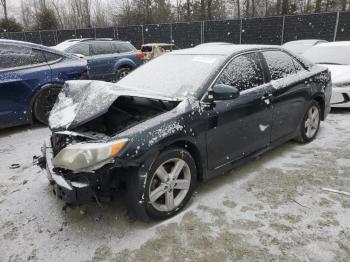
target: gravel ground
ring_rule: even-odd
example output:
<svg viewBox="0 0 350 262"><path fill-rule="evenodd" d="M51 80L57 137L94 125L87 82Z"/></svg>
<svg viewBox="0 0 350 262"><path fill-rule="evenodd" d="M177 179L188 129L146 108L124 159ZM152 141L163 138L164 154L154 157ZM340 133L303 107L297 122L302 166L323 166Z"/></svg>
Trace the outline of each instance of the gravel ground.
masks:
<svg viewBox="0 0 350 262"><path fill-rule="evenodd" d="M38 167L32 166L32 155L39 154L42 141L50 132L44 127L23 127L0 131L0 261L155 261L159 260L182 261L186 260L215 261L249 260L336 261L350 261L350 196L323 191L324 187L350 192L350 110L339 110L332 113L322 125L317 140L305 146L290 142L234 170L228 174L203 183L198 188L194 197L183 212L175 217L166 221L145 223L131 220L126 217L126 209L123 199L118 199L106 204L101 208L94 204L75 209L62 210L63 203L56 199L52 193L45 175ZM19 164L20 168L10 169L11 164Z"/></svg>

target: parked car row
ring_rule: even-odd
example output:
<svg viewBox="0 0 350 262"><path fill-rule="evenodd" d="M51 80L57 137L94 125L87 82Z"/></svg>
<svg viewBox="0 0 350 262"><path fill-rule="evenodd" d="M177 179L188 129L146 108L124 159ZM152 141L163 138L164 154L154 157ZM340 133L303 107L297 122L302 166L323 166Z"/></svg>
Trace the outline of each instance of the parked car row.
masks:
<svg viewBox="0 0 350 262"><path fill-rule="evenodd" d="M332 72L332 81L333 89L331 101L331 106L334 107L350 108L350 41L330 42L322 40L300 40L287 43L282 46L287 49L299 54L313 63L327 67Z"/></svg>
<svg viewBox="0 0 350 262"><path fill-rule="evenodd" d="M46 170L56 196L69 204L75 205L110 196L122 186L126 186L129 215L140 218L165 219L177 213L188 203L198 180L205 180L222 173L243 162L292 139L305 143L312 141L317 135L321 121L325 120L331 105L337 107L350 107L349 74L350 58L348 42L329 43L316 40L308 40L279 47L258 45L237 45L226 43L207 43L191 48L172 52L176 47L172 44L151 44L142 46L141 52L127 42L110 39L70 39L52 48L16 41L0 40L0 127L33 122L34 118L44 123L49 123L52 134L43 147L43 155L38 158L38 164ZM288 49L296 47L296 54ZM96 80L103 80L116 83L109 83Z"/></svg>

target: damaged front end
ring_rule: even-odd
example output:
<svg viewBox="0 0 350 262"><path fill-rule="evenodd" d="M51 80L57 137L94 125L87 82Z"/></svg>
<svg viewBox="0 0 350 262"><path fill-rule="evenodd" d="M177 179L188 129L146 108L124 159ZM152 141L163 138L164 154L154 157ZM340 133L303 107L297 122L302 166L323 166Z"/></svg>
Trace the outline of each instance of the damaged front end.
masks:
<svg viewBox="0 0 350 262"><path fill-rule="evenodd" d="M53 191L56 196L68 204L77 205L89 202L94 199L108 198L125 183L125 174L142 165L145 160L141 153L140 146L135 144L136 137L123 135L128 130L152 118L170 111L178 105L179 101L155 96L143 95L135 91L116 88L114 84L91 81L83 81L77 82L73 81L60 93L59 98L50 115L50 127L52 134L50 138L46 140L42 150L43 157L38 159L37 163L47 170L48 179L53 186Z"/></svg>

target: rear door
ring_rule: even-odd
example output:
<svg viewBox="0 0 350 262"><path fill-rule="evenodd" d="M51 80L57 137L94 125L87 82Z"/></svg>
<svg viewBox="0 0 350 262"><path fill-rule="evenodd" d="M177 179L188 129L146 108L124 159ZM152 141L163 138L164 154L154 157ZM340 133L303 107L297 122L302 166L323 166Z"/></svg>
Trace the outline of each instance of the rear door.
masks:
<svg viewBox="0 0 350 262"><path fill-rule="evenodd" d="M27 122L30 120L31 112L31 99L37 88L38 88L44 84L51 81L51 71L43 55L42 51L23 46L7 44L0 44L0 127L4 127Z"/></svg>
<svg viewBox="0 0 350 262"><path fill-rule="evenodd" d="M95 79L101 79L105 80L109 79L114 76L113 66L114 62L113 61L113 51L111 41L103 41L99 42L98 41L94 42L91 42L92 50L92 54L88 60L88 64L90 72L90 78Z"/></svg>
<svg viewBox="0 0 350 262"><path fill-rule="evenodd" d="M244 157L254 152L262 149L268 146L270 142L270 128L272 120L271 105L269 101L270 87L264 83L264 74L259 57L255 52L240 55L234 58L229 63L217 79L216 84L224 84L234 86L240 90L240 94L238 98L232 100L220 101L215 101L215 106L211 112L210 127L207 133L207 148L209 169L213 169Z"/></svg>
<svg viewBox="0 0 350 262"><path fill-rule="evenodd" d="M271 132L271 140L275 141L292 134L296 129L304 114L306 102L309 98L310 94L310 85L313 84L305 80L305 76L303 76L303 72L307 72L299 62L287 53L280 50L270 50L262 52L262 53L270 73L271 85L273 88L273 124Z"/></svg>

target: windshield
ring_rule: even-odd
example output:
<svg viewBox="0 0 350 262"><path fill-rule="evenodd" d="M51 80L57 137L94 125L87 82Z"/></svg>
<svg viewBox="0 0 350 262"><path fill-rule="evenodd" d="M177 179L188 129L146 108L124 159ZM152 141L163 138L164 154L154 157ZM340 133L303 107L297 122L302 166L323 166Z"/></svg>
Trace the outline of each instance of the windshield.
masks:
<svg viewBox="0 0 350 262"><path fill-rule="evenodd" d="M131 73L118 82L118 86L127 88L138 89L152 93L169 97L180 98L193 95L202 87L212 74L221 64L225 58L225 56L215 55L163 55L147 63Z"/></svg>
<svg viewBox="0 0 350 262"><path fill-rule="evenodd" d="M332 64L349 65L350 63L350 46L323 46L319 45L321 46L316 46L306 51L303 55L306 58L314 63L319 64Z"/></svg>

